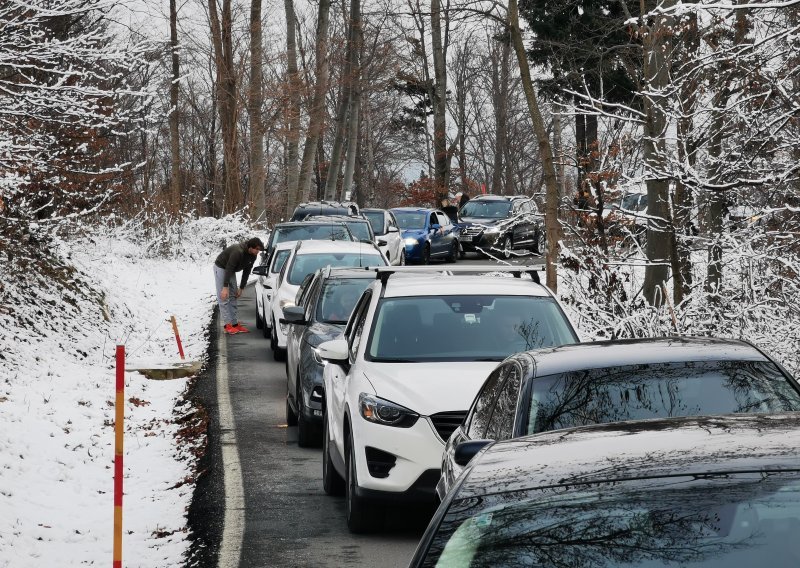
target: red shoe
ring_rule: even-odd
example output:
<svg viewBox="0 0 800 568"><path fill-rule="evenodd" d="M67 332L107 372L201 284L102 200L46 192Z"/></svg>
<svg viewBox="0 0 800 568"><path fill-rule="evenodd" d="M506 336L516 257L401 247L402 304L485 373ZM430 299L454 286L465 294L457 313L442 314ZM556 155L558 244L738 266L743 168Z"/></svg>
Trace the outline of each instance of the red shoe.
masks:
<svg viewBox="0 0 800 568"><path fill-rule="evenodd" d="M235 332L238 333L249 333L250 330L244 326L240 323L236 323L238 324L232 328L236 330Z"/></svg>
<svg viewBox="0 0 800 568"><path fill-rule="evenodd" d="M224 332L227 334L232 335L238 333L240 333L238 326L234 326L230 324L225 324L224 327Z"/></svg>

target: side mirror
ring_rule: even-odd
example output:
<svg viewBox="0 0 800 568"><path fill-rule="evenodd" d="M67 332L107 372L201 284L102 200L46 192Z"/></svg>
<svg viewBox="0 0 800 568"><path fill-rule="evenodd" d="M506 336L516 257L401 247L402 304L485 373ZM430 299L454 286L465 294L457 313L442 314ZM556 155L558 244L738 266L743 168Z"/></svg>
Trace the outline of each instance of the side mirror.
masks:
<svg viewBox="0 0 800 568"><path fill-rule="evenodd" d="M387 230L387 233L397 233L399 232L399 228L396 226L389 226Z"/></svg>
<svg viewBox="0 0 800 568"><path fill-rule="evenodd" d="M378 246L387 246L388 242L384 239L378 239L377 242Z"/></svg>
<svg viewBox="0 0 800 568"><path fill-rule="evenodd" d="M267 276L268 266L266 265L260 265L252 268L251 273L256 275L263 276Z"/></svg>
<svg viewBox="0 0 800 568"><path fill-rule="evenodd" d="M282 323L288 323L302 325L306 323L304 319L304 315L305 309L301 306L286 306L282 309L284 316L282 319L281 317Z"/></svg>
<svg viewBox="0 0 800 568"><path fill-rule="evenodd" d="M317 352L321 358L336 363L348 360L348 350L347 341L343 339L334 339L320 344L317 348Z"/></svg>
<svg viewBox="0 0 800 568"><path fill-rule="evenodd" d="M430 225L430 230L435 231L439 230L441 227L441 225L439 224L434 224Z"/></svg>
<svg viewBox="0 0 800 568"><path fill-rule="evenodd" d="M475 455L482 449L494 441L492 440L472 440L463 442L457 445L454 451L454 459L455 463L462 467L466 466Z"/></svg>

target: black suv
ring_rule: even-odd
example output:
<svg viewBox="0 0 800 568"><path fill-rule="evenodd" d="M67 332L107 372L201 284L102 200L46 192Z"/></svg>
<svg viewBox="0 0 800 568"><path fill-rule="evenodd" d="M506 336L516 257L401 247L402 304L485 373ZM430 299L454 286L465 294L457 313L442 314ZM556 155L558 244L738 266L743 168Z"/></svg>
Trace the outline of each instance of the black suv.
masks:
<svg viewBox="0 0 800 568"><path fill-rule="evenodd" d="M346 216L359 215L359 209L357 204L353 202L320 201L316 202L301 203L297 206L290 220L291 221L300 221L314 216L331 215L342 215Z"/></svg>
<svg viewBox="0 0 800 568"><path fill-rule="evenodd" d="M526 249L538 254L543 254L545 250L545 234L543 220L533 199L527 196L514 196L480 195L467 202L458 213L461 228L460 237L462 252L474 252L485 253L498 252L505 260L511 257L514 249Z"/></svg>

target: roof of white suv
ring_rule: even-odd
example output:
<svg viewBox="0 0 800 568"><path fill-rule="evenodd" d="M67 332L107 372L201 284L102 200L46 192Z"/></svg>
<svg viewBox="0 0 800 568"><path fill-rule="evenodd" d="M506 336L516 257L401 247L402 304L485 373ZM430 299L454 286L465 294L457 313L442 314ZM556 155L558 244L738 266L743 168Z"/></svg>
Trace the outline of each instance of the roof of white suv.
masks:
<svg viewBox="0 0 800 568"><path fill-rule="evenodd" d="M384 292L384 297L429 296L454 295L517 295L551 297L550 293L545 287L530 280L510 277L479 275L448 275L444 274L420 276L407 274L400 278L393 277L388 280Z"/></svg>
<svg viewBox="0 0 800 568"><path fill-rule="evenodd" d="M324 240L308 240L298 242L302 243L296 253L297 255L316 253L334 252L351 253L359 253L373 255L381 255L380 251L374 244L366 242L336 241Z"/></svg>

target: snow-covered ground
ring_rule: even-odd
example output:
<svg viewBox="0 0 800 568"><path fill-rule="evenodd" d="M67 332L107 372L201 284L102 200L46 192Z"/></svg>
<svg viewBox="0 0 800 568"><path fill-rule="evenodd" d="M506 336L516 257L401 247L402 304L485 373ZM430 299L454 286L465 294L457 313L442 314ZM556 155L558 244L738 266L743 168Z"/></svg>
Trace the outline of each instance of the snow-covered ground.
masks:
<svg viewBox="0 0 800 568"><path fill-rule="evenodd" d="M224 239L231 243L249 234L243 223L231 218L220 221L205 218L185 228L145 238L124 230L97 230L92 237L57 243L52 254L78 269L74 275L26 278L23 284L8 283L0 308L0 568L106 565L112 562L115 368L115 345L124 344L129 363L179 361L177 346L169 319L176 316L187 360L205 359L214 304L212 263ZM179 431L194 411L183 399L190 379L150 380L137 372L125 373L123 564L128 567L184 566L189 545L185 522L193 491L195 458L192 445L178 444Z"/></svg>

